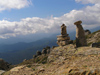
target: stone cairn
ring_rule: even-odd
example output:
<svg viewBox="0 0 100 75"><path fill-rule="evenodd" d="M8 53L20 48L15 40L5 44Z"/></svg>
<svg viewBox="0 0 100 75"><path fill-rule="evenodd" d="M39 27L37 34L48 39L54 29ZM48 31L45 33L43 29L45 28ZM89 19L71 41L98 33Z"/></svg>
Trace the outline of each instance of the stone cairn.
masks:
<svg viewBox="0 0 100 75"><path fill-rule="evenodd" d="M85 32L81 24L82 22L83 21L78 21L73 24L76 25L76 47L87 46L87 40L86 42Z"/></svg>
<svg viewBox="0 0 100 75"><path fill-rule="evenodd" d="M64 23L61 27L61 35L57 36L57 44L60 46L64 46L68 44L69 44L70 38L67 33L65 24Z"/></svg>

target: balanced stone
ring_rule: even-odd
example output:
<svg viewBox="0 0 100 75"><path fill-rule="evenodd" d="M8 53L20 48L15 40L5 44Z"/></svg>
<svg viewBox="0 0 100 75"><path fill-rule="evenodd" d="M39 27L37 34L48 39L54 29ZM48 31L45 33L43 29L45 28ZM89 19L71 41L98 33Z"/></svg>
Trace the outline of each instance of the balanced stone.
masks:
<svg viewBox="0 0 100 75"><path fill-rule="evenodd" d="M67 34L66 29L66 27L64 23L61 27L61 35L66 35Z"/></svg>
<svg viewBox="0 0 100 75"><path fill-rule="evenodd" d="M61 35L57 36L57 44L60 46L64 46L68 44L70 39L70 38L67 33L65 24L64 23L61 27Z"/></svg>
<svg viewBox="0 0 100 75"><path fill-rule="evenodd" d="M85 32L81 24L82 22L83 21L78 21L73 24L76 25L76 47L86 46L87 44L86 37L85 36Z"/></svg>

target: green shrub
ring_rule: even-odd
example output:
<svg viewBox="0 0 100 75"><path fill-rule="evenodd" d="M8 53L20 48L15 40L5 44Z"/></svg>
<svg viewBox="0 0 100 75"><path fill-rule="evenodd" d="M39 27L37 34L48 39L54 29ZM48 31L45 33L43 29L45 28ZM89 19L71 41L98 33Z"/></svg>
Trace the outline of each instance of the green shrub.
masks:
<svg viewBox="0 0 100 75"><path fill-rule="evenodd" d="M39 62L40 60L38 56L35 60L35 63Z"/></svg>
<svg viewBox="0 0 100 75"><path fill-rule="evenodd" d="M28 69L29 68L33 65L27 65Z"/></svg>
<svg viewBox="0 0 100 75"><path fill-rule="evenodd" d="M89 46L93 43L91 42L87 44L89 45L87 46Z"/></svg>
<svg viewBox="0 0 100 75"><path fill-rule="evenodd" d="M49 57L46 56L40 60L39 63L45 64L46 62L47 64L47 58Z"/></svg>
<svg viewBox="0 0 100 75"><path fill-rule="evenodd" d="M35 70L35 68L31 68L33 69L34 72Z"/></svg>

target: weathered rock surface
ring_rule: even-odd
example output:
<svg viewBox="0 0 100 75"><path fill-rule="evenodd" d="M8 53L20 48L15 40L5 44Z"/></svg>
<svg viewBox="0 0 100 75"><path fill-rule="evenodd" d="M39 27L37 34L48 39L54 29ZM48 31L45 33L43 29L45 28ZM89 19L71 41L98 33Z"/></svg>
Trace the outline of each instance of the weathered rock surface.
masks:
<svg viewBox="0 0 100 75"><path fill-rule="evenodd" d="M75 45L69 44L71 45L67 45L62 47L63 46L57 47L56 47L53 49L52 50L48 56L48 63L46 64L32 64L21 66L16 67L5 73L4 75L6 75L6 73L10 74L11 75L26 75L24 74L29 75L100 75L100 65L99 67L100 63L100 48L83 47L75 48Z"/></svg>
<svg viewBox="0 0 100 75"><path fill-rule="evenodd" d="M41 53L44 54L49 54L51 50L49 46L48 46L44 48L43 49Z"/></svg>
<svg viewBox="0 0 100 75"><path fill-rule="evenodd" d="M90 44L90 46L94 43L99 43L100 41L100 30L99 30L95 32L93 32L93 33L88 35L87 38L87 42L89 46Z"/></svg>
<svg viewBox="0 0 100 75"><path fill-rule="evenodd" d="M57 68L56 73L53 74L55 75L59 74L60 75L79 75L77 74L81 75L86 75L84 74L89 75L90 75L91 72L91 75L95 75L95 74L99 75L100 73L99 74L100 69L98 65L99 65L100 59L99 61L100 52L100 48L96 48L86 47L75 48L75 46L70 44L70 45L65 46L61 47L58 47L52 50L52 51L48 57L48 62L52 63L54 65L58 65L56 64L60 65L59 67L59 71Z"/></svg>
<svg viewBox="0 0 100 75"><path fill-rule="evenodd" d="M47 49L44 48L41 53L43 54L47 54Z"/></svg>
<svg viewBox="0 0 100 75"><path fill-rule="evenodd" d="M81 24L82 22L83 21L78 21L73 24L76 25L76 47L87 46L87 43L84 30Z"/></svg>

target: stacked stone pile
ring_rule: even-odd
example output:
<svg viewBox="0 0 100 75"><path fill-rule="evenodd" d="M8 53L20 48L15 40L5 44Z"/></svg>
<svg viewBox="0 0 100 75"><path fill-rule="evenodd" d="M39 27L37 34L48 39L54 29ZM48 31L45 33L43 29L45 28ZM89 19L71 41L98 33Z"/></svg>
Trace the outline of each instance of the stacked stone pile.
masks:
<svg viewBox="0 0 100 75"><path fill-rule="evenodd" d="M60 46L64 46L68 44L69 44L70 40L70 38L68 34L67 33L65 24L64 23L61 27L61 35L57 36L57 44Z"/></svg>

